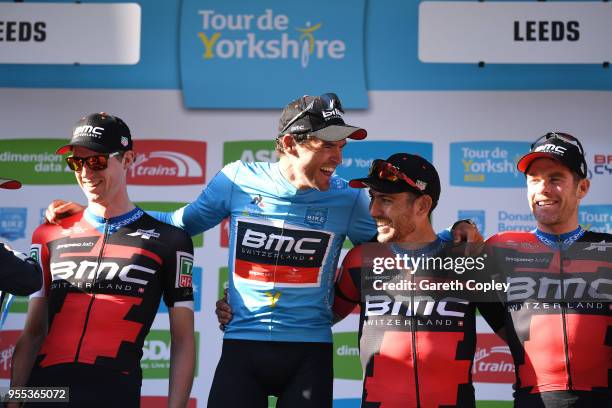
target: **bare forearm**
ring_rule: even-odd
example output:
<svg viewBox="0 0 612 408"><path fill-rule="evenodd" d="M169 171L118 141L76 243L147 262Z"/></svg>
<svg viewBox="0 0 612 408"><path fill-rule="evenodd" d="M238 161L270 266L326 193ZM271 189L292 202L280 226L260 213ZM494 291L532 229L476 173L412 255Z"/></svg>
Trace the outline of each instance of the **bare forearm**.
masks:
<svg viewBox="0 0 612 408"><path fill-rule="evenodd" d="M169 385L169 408L183 408L187 406L192 386L195 367L195 339L193 335L187 335L178 342L172 342L171 349L170 374Z"/></svg>
<svg viewBox="0 0 612 408"><path fill-rule="evenodd" d="M33 337L35 336L22 336L17 343L12 357L11 380L11 386L24 386L26 385L33 367L39 350L45 336Z"/></svg>

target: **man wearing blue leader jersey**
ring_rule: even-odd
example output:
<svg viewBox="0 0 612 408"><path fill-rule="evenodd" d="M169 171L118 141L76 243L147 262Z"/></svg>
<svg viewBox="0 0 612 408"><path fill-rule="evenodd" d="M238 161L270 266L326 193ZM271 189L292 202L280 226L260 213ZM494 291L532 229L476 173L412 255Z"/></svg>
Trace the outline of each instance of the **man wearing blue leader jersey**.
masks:
<svg viewBox="0 0 612 408"><path fill-rule="evenodd" d="M278 407L331 407L333 382L331 326L334 278L342 245L346 237L356 244L372 240L376 233L376 226L368 211L369 200L364 191L350 188L345 180L332 175L342 160L342 150L348 138L359 140L367 136L365 129L346 125L342 118L343 109L337 96L331 93L318 96L303 96L286 106L280 119L276 145L280 160L276 163L247 163L238 161L227 165L210 181L197 200L172 213L151 213L155 218L182 228L194 235L213 227L230 216L229 282L228 298L235 317L226 327L221 358L217 367L208 403L209 407L266 407L269 394L278 396Z"/></svg>

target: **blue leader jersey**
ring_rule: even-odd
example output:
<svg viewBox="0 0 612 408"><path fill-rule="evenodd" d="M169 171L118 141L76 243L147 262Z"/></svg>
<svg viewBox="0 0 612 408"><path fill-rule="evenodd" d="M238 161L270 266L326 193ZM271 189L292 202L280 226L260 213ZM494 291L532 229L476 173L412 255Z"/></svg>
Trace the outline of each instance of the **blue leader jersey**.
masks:
<svg viewBox="0 0 612 408"><path fill-rule="evenodd" d="M338 260L346 236L355 244L370 241L376 234L375 222L369 214L369 199L364 190L350 188L345 180L333 175L327 192L314 189L297 190L281 173L278 163L236 161L225 166L209 183L196 201L172 213L150 213L157 219L185 229L193 235L213 227L229 216L229 276L228 299L234 316L225 329L225 338L269 341L332 342L331 326L334 281Z"/></svg>

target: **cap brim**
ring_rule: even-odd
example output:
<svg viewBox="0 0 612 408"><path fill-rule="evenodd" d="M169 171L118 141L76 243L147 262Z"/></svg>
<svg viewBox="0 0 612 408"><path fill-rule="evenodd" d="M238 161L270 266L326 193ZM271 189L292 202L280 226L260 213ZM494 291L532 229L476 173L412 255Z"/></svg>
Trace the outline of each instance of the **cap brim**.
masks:
<svg viewBox="0 0 612 408"><path fill-rule="evenodd" d="M56 154L63 154L67 153L71 151L73 146L79 146L87 148L96 152L103 153L111 153L115 151L113 149L103 145L95 143L84 141L72 141L68 144L63 146L56 150Z"/></svg>
<svg viewBox="0 0 612 408"><path fill-rule="evenodd" d="M531 152L522 157L517 163L517 168L521 173L525 173L528 168L533 161L540 158L548 158L559 161L559 157L555 154L544 152Z"/></svg>
<svg viewBox="0 0 612 408"><path fill-rule="evenodd" d="M9 179L1 179L0 177L0 188L7 189L17 189L21 188L22 185L20 181Z"/></svg>
<svg viewBox="0 0 612 408"><path fill-rule="evenodd" d="M405 183L397 183L376 178L371 178L369 177L367 178L354 179L349 181L349 186L355 188L370 188L382 193L393 194L405 192L414 192L419 194L423 193Z"/></svg>
<svg viewBox="0 0 612 408"><path fill-rule="evenodd" d="M364 129L347 125L331 125L326 127L310 133L311 135L315 136L320 139L326 141L339 141L348 138L357 140L361 140L367 138L367 131Z"/></svg>

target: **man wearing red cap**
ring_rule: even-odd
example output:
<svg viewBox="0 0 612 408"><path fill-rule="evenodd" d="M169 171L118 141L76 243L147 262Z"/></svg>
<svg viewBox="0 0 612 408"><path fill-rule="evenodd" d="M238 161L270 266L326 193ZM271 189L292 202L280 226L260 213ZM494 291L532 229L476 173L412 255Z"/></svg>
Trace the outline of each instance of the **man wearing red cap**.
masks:
<svg viewBox="0 0 612 408"><path fill-rule="evenodd" d="M528 202L538 227L532 232L504 232L491 237L488 241L497 255L493 263L497 272L503 274L511 286L504 299L504 310L507 339L515 364L516 379L515 390L515 407L537 408L542 407L610 407L612 372L612 296L609 289L612 282L612 235L584 230L578 223L579 204L589 191L590 182L587 178L587 167L581 143L572 135L551 131L532 144L531 151L519 160L518 169L526 175Z"/></svg>
<svg viewBox="0 0 612 408"><path fill-rule="evenodd" d="M13 250L4 244L0 243L0 291L5 292L5 291L15 295L24 296L31 294L40 288L42 283L41 272L35 260L27 257L19 252ZM17 189L21 187L21 183L16 180L0 178L0 188L5 189Z"/></svg>

